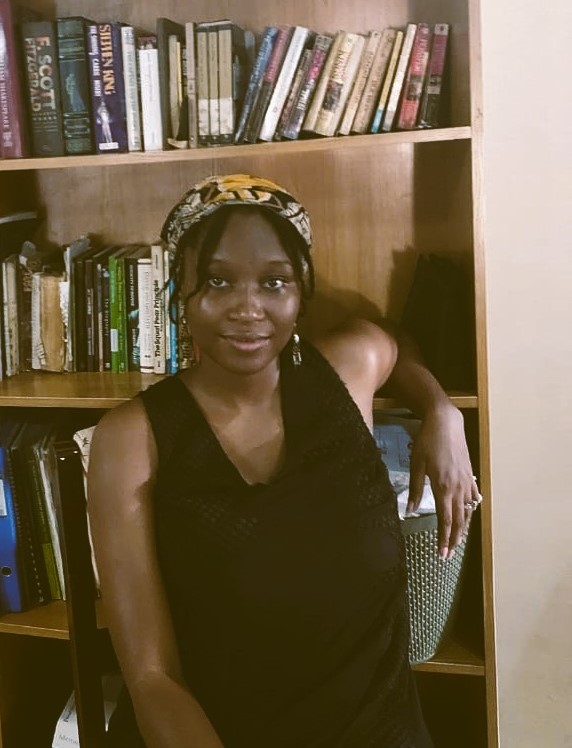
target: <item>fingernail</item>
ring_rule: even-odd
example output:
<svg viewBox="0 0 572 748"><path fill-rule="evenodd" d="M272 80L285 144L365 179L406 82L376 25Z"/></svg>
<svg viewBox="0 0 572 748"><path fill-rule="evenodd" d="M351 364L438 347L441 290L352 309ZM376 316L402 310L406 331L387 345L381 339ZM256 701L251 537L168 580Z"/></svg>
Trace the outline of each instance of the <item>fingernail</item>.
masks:
<svg viewBox="0 0 572 748"><path fill-rule="evenodd" d="M448 554L448 560L452 559L455 555L455 549L451 549Z"/></svg>
<svg viewBox="0 0 572 748"><path fill-rule="evenodd" d="M448 549L445 545L439 549L439 556L441 560L446 560L447 558L448 553Z"/></svg>

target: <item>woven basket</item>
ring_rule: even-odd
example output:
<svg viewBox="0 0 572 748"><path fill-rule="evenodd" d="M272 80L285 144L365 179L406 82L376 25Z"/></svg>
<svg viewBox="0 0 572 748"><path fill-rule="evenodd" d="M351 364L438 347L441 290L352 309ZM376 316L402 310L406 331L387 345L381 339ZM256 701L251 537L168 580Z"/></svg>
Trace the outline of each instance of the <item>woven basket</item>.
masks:
<svg viewBox="0 0 572 748"><path fill-rule="evenodd" d="M434 656L452 618L451 613L457 601L466 543L466 536L456 550L455 557L445 562L438 557L437 515L433 514L419 517L408 517L402 521L402 530L405 540L408 577L408 593L410 617L410 635L409 658L412 664L424 662Z"/></svg>

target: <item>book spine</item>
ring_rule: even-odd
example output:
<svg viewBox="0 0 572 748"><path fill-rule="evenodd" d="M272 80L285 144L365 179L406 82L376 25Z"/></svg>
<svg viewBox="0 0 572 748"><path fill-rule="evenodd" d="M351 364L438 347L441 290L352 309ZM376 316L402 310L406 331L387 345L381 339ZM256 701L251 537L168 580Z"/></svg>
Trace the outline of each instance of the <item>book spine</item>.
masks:
<svg viewBox="0 0 572 748"><path fill-rule="evenodd" d="M140 78L141 112L144 151L159 151L163 149L163 134L159 95L160 93L159 74L158 53L154 39L147 37L139 40L138 54Z"/></svg>
<svg viewBox="0 0 572 748"><path fill-rule="evenodd" d="M152 263L150 257L138 258L137 281L139 308L139 336L140 370L143 373L154 373L153 327L153 311L154 307L153 296L152 273Z"/></svg>
<svg viewBox="0 0 572 748"><path fill-rule="evenodd" d="M397 120L397 130L412 130L416 126L419 107L428 63L431 35L431 29L429 25L420 22L417 28L409 65L404 85L404 90Z"/></svg>
<svg viewBox="0 0 572 748"><path fill-rule="evenodd" d="M234 128L233 70L232 37L232 29L231 24L218 28L218 78L219 100L219 143L228 144L232 143Z"/></svg>
<svg viewBox="0 0 572 748"><path fill-rule="evenodd" d="M312 49L305 49L303 53L297 69L285 104L282 110L279 121L274 134L274 140L278 141L282 139L284 131L289 121L296 103L298 99L302 85L306 78L308 73L312 58Z"/></svg>
<svg viewBox="0 0 572 748"><path fill-rule="evenodd" d="M87 371L87 335L86 312L85 279L85 258L80 255L73 260L73 271L71 282L73 287L74 309L74 350L75 372L83 372Z"/></svg>
<svg viewBox="0 0 572 748"><path fill-rule="evenodd" d="M128 152L125 104L125 96L122 59L120 25L113 23L102 23L100 24L90 24L88 28L88 55L90 63L90 73L96 150L100 153L117 152Z"/></svg>
<svg viewBox="0 0 572 748"><path fill-rule="evenodd" d="M86 345L86 371L92 372L97 371L97 348L96 325L96 308L94 288L94 259L90 257L83 261L85 317Z"/></svg>
<svg viewBox="0 0 572 748"><path fill-rule="evenodd" d="M65 152L69 155L93 154L93 134L87 45L86 32L86 22L82 17L60 18L56 21L58 44L58 53Z"/></svg>
<svg viewBox="0 0 572 748"><path fill-rule="evenodd" d="M0 609L4 612L21 612L25 607L23 583L23 570L20 563L21 554L19 546L20 542L13 497L12 486L7 473L7 446L1 445L0 450L0 563L2 570L0 577Z"/></svg>
<svg viewBox="0 0 572 748"><path fill-rule="evenodd" d="M209 145L218 145L220 142L220 106L219 93L218 70L218 33L217 29L210 29L207 34L208 74L209 127Z"/></svg>
<svg viewBox="0 0 572 748"><path fill-rule="evenodd" d="M243 139L247 124L257 98L263 76L271 55L274 42L278 32L277 28L273 26L269 26L264 29L260 43L259 49L251 72L234 136L234 140L235 144L240 143Z"/></svg>
<svg viewBox="0 0 572 748"><path fill-rule="evenodd" d="M19 262L17 265L18 285L19 330L19 367L20 371L30 371L32 367L32 344L31 321L32 272L26 265Z"/></svg>
<svg viewBox="0 0 572 748"><path fill-rule="evenodd" d="M18 333L19 323L18 319L17 290L18 281L17 274L17 255L11 255L3 261L2 265L3 277L3 294L4 328L6 359L6 375L10 376L18 373L19 361L19 344Z"/></svg>
<svg viewBox="0 0 572 748"><path fill-rule="evenodd" d="M57 479L57 466L52 463L55 458L53 454L53 436L50 436L46 443L37 448L36 455L44 494L46 513L54 556L58 581L62 599L66 597L62 552L54 496L54 489ZM53 459L50 463L49 457L50 453Z"/></svg>
<svg viewBox="0 0 572 748"><path fill-rule="evenodd" d="M184 27L167 18L159 17L156 21L156 31L159 73L159 98L163 139L162 148L167 149L169 145L169 139L176 139L178 134L179 104L177 104L177 111L174 119L172 115L171 98L171 80L177 80L177 69L180 64L180 51L177 55L176 48L177 44L184 36ZM178 85L181 85L180 75Z"/></svg>
<svg viewBox="0 0 572 748"><path fill-rule="evenodd" d="M373 31L368 35L367 44L361 60L357 75L342 118L341 123L338 129L338 134L343 135L349 135L366 85L381 38L381 31Z"/></svg>
<svg viewBox="0 0 572 748"><path fill-rule="evenodd" d="M128 370L127 335L126 301L125 286L125 259L123 256L116 259L116 282L117 304L117 335L118 357L118 369L119 373L124 373Z"/></svg>
<svg viewBox="0 0 572 748"><path fill-rule="evenodd" d="M117 276L117 257L112 255L109 259L109 309L111 368L111 372L115 373L119 373L119 339L118 324L119 306Z"/></svg>
<svg viewBox="0 0 572 748"><path fill-rule="evenodd" d="M302 127L303 132L312 133L315 129L315 125L323 103L330 76L334 63L337 58L340 46L345 38L346 32L342 31L338 31L335 36L331 45L312 98L307 110Z"/></svg>
<svg viewBox="0 0 572 748"><path fill-rule="evenodd" d="M390 92L385 115L381 130L388 133L392 130L404 84L405 77L409 62L417 28L417 24L408 24L406 30L402 47Z"/></svg>
<svg viewBox="0 0 572 748"><path fill-rule="evenodd" d="M198 145L202 147L209 145L210 124L209 113L209 68L208 45L208 30L202 26L197 26L196 31L196 37L197 59L196 67L197 71L197 98L198 120Z"/></svg>
<svg viewBox="0 0 572 748"><path fill-rule="evenodd" d="M0 0L0 105L1 127L0 154L4 159L21 158L28 156L27 118L25 112L23 93L19 73L21 67L19 58L13 13L13 5L11 0Z"/></svg>
<svg viewBox="0 0 572 748"><path fill-rule="evenodd" d="M32 153L36 156L60 156L65 154L57 49L55 24L49 21L23 22L21 29L27 86L27 104L31 136Z"/></svg>
<svg viewBox="0 0 572 748"><path fill-rule="evenodd" d="M282 133L282 137L293 140L298 138L310 103L319 80L331 46L333 41L332 37L325 35L319 35L316 39L314 46L311 52L311 57L307 73L301 83L299 93L293 106L292 111Z"/></svg>
<svg viewBox="0 0 572 748"><path fill-rule="evenodd" d="M395 29L387 28L383 32L362 97L350 132L363 135L371 125L376 104L379 98L381 88L388 66L397 33Z"/></svg>
<svg viewBox="0 0 572 748"><path fill-rule="evenodd" d="M259 135L260 140L269 141L273 139L276 128L302 54L309 35L309 29L297 25L294 29L277 78L261 127Z"/></svg>
<svg viewBox="0 0 572 748"><path fill-rule="evenodd" d="M265 71L260 88L260 91L256 101L256 105L252 112L252 116L248 122L244 138L245 142L255 143L258 139L266 111L271 98L288 45L293 29L289 27L282 26L278 28L278 33L272 49L272 53Z"/></svg>
<svg viewBox="0 0 572 748"><path fill-rule="evenodd" d="M172 354L171 337L170 312L170 283L169 285L170 270L169 253L166 247L163 250L163 311L164 327L165 349L165 373L171 373L172 362L171 359Z"/></svg>
<svg viewBox="0 0 572 748"><path fill-rule="evenodd" d="M380 93L379 98L370 129L371 133L379 133L386 112L388 99L400 54L404 35L402 31L397 31L387 69Z"/></svg>
<svg viewBox="0 0 572 748"><path fill-rule="evenodd" d="M134 256L125 258L125 290L127 330L127 358L129 371L140 371L139 341L139 307L137 274L138 262L138 258Z"/></svg>
<svg viewBox="0 0 572 748"><path fill-rule="evenodd" d="M196 64L195 23L191 21L185 24L186 52L186 89L188 113L188 138L189 148L198 148L198 126Z"/></svg>
<svg viewBox="0 0 572 748"><path fill-rule="evenodd" d="M347 33L334 62L326 90L322 106L319 113L314 130L318 134L325 136L332 136L336 133L337 124L341 118L350 89L357 70L364 43L364 37L357 34Z"/></svg>
<svg viewBox="0 0 572 748"><path fill-rule="evenodd" d="M165 374L165 331L164 308L164 278L163 247L157 243L151 246L151 259L153 298L153 359L154 373L161 374Z"/></svg>
<svg viewBox="0 0 572 748"><path fill-rule="evenodd" d="M102 361L103 367L103 371L111 371L112 367L111 352L111 319L110 296L110 282L109 261L101 263L101 289L102 305L101 328Z"/></svg>
<svg viewBox="0 0 572 748"><path fill-rule="evenodd" d="M140 115L140 106L135 33L133 26L121 26L121 32L122 52L125 98L128 151L141 151L143 146L142 141Z"/></svg>
<svg viewBox="0 0 572 748"><path fill-rule="evenodd" d="M32 370L41 370L40 351L40 272L35 272L32 276L31 316L32 352ZM8 377L8 359L6 355L6 374ZM3 276L4 281L4 267L2 267ZM6 353L8 349L4 346Z"/></svg>
<svg viewBox="0 0 572 748"><path fill-rule="evenodd" d="M419 116L419 128L431 128L440 126L439 115L439 110L446 59L449 33L449 24L435 24L433 31L433 37L426 81L421 102Z"/></svg>

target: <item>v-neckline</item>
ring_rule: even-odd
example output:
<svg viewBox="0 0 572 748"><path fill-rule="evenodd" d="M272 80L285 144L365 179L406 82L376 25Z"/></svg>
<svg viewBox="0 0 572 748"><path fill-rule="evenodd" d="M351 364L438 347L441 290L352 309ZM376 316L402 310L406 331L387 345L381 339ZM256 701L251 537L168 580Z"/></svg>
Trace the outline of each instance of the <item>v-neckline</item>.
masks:
<svg viewBox="0 0 572 748"><path fill-rule="evenodd" d="M283 458L279 467L269 480L263 481L249 482L244 476L223 446L217 434L195 396L179 375L175 377L187 396L193 410L200 420L202 426L208 434L212 443L224 462L231 471L234 477L242 486L246 490L258 490L272 486L282 475L289 461L290 452L288 435L289 431L289 408L286 402L286 394L285 381L287 377L283 360L281 358L278 384L282 422L284 434L284 449Z"/></svg>

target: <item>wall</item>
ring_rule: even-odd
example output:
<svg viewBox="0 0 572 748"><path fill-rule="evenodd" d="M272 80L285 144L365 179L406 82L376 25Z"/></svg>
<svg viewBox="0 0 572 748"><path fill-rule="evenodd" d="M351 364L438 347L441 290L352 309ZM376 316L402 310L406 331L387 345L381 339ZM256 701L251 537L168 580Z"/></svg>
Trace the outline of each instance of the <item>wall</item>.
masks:
<svg viewBox="0 0 572 748"><path fill-rule="evenodd" d="M489 336L493 522L501 748L563 748L572 745L572 125L572 85L568 74L572 55L572 3L568 0L551 0L547 4L528 0L481 0L483 59L484 164L487 309Z"/></svg>

